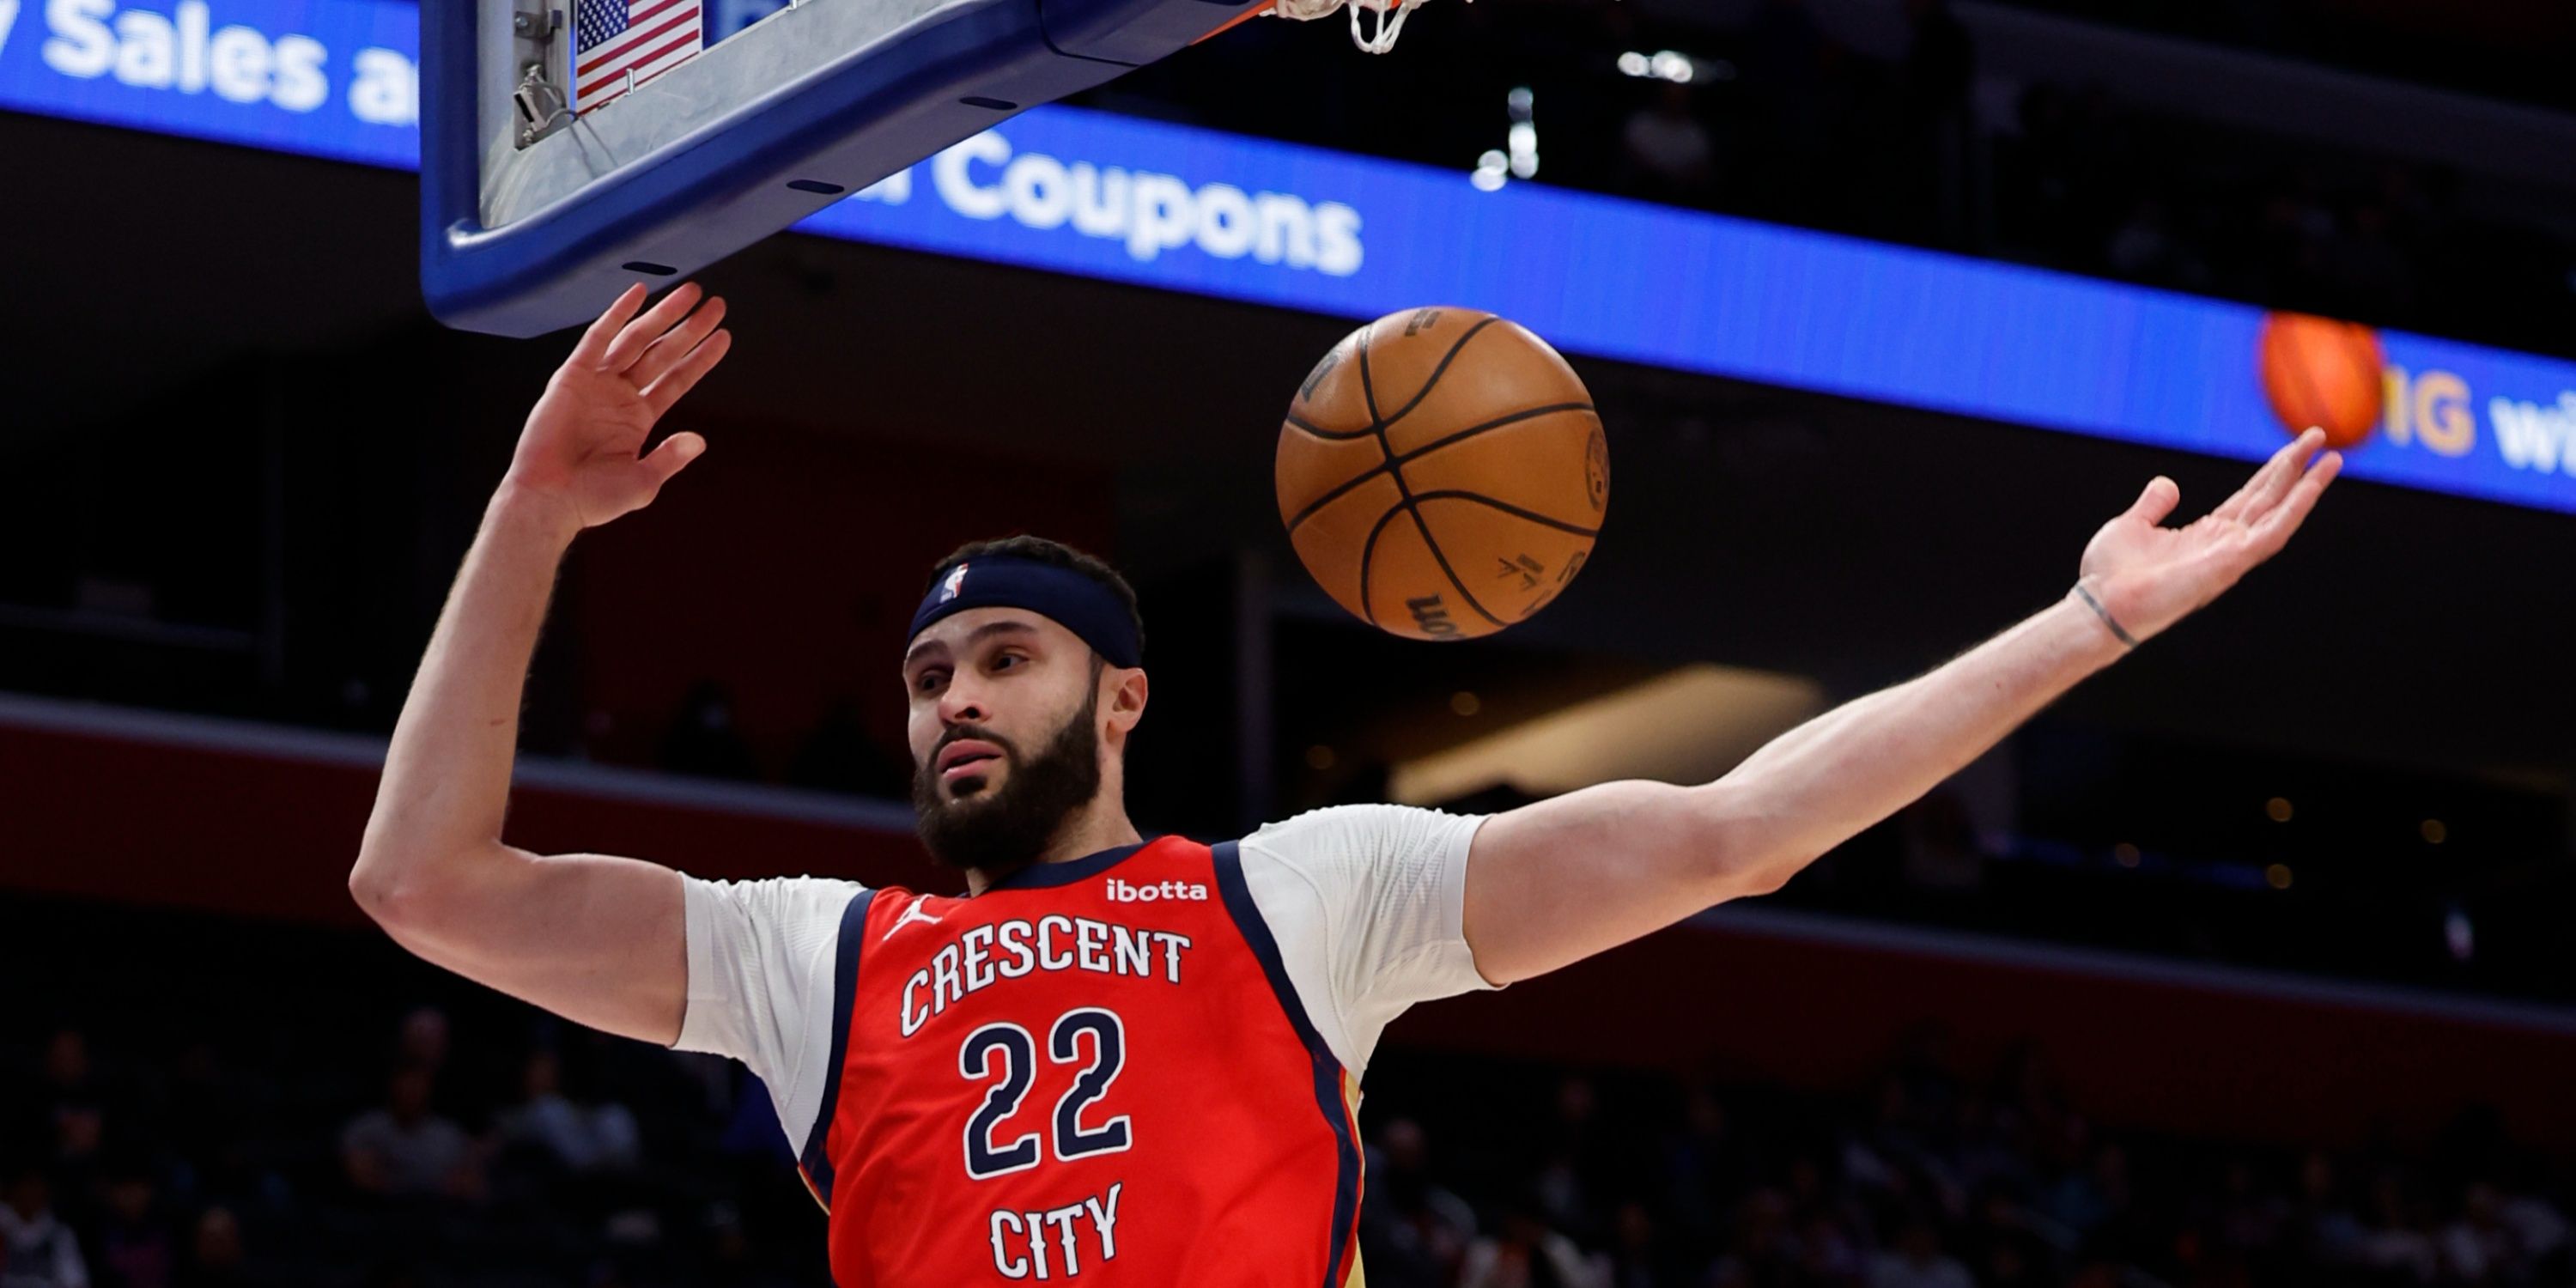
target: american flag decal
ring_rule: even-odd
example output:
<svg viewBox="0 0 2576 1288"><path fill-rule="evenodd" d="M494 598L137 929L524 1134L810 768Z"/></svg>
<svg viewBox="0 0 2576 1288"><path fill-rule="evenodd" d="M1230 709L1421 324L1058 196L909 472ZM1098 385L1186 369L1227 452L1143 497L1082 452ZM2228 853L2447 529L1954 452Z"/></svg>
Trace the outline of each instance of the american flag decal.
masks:
<svg viewBox="0 0 2576 1288"><path fill-rule="evenodd" d="M574 0L574 21L576 40L574 81L577 113L585 113L620 96L658 74L693 57L705 47L701 0Z"/></svg>

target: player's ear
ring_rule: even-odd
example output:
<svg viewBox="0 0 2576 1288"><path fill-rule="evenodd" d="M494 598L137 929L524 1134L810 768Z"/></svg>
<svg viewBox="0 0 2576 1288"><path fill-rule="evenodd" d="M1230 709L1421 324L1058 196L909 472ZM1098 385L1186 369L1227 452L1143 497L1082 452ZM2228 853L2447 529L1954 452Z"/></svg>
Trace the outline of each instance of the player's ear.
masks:
<svg viewBox="0 0 2576 1288"><path fill-rule="evenodd" d="M1103 680L1109 687L1102 704L1112 727L1122 735L1132 730L1140 721L1148 699L1149 686L1146 672L1141 668L1123 668L1111 667L1104 670Z"/></svg>

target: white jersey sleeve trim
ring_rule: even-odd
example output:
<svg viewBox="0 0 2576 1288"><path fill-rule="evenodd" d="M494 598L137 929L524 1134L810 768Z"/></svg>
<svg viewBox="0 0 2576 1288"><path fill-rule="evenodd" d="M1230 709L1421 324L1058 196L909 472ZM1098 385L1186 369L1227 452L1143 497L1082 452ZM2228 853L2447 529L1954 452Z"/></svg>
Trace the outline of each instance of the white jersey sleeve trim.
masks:
<svg viewBox="0 0 2576 1288"><path fill-rule="evenodd" d="M1286 974L1327 1047L1354 1076L1361 1076L1386 1025L1416 1002L1494 987L1478 973L1463 933L1465 868L1473 837L1484 817L1395 805L1354 805L1315 810L1263 827L1238 845L1247 890L1278 944Z"/></svg>
<svg viewBox="0 0 2576 1288"><path fill-rule="evenodd" d="M826 1090L837 986L835 958L844 912L865 887L846 880L797 876L750 881L710 881L684 875L688 977L686 1010L675 1050L716 1053L739 1060L765 1083L787 1139L800 1151L810 1135Z"/></svg>

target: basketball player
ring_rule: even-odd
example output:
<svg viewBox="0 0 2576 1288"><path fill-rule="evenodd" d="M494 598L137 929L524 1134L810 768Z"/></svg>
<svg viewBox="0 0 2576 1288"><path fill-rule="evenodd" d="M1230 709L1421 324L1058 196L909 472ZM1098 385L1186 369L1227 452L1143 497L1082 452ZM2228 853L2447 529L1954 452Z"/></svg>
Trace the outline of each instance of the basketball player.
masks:
<svg viewBox="0 0 2576 1288"><path fill-rule="evenodd" d="M920 837L967 889L956 898L809 876L716 883L627 857L528 854L501 841L522 682L559 562L578 533L645 506L706 444L690 432L640 452L653 424L727 353L722 304L685 285L646 312L635 288L592 325L535 406L440 619L396 731L350 889L395 939L424 958L584 1024L646 1041L739 1058L764 1081L827 1220L830 1266L841 1288L937 1288L973 1284L1333 1286L1360 1282L1354 1234L1361 1187L1356 1089L1384 1025L1414 1003L1541 975L1731 899L1775 891L1804 865L1945 779L2074 684L2203 605L2285 544L2340 468L2315 430L2286 446L2208 517L2166 529L2179 491L2161 476L2089 542L2068 596L1926 675L1849 703L1790 732L1711 784L1608 783L1488 817L1376 804L1315 810L1218 846L1141 833L1123 810L1123 752L1149 703L1143 628L1127 583L1100 561L1031 537L967 547L933 572L901 663Z"/></svg>

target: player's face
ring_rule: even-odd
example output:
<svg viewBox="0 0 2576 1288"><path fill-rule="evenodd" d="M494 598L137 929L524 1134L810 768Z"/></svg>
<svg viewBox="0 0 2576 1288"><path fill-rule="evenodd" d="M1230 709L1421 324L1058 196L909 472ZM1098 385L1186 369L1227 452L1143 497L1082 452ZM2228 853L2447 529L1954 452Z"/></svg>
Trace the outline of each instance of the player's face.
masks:
<svg viewBox="0 0 2576 1288"><path fill-rule="evenodd" d="M1087 644L1053 621L1024 610L990 608L962 611L935 624L915 640L903 666L910 711L908 737L916 765L913 795L921 837L936 858L957 866L992 870L1032 862L1067 816L1097 795L1101 780L1098 716L1099 669Z"/></svg>

